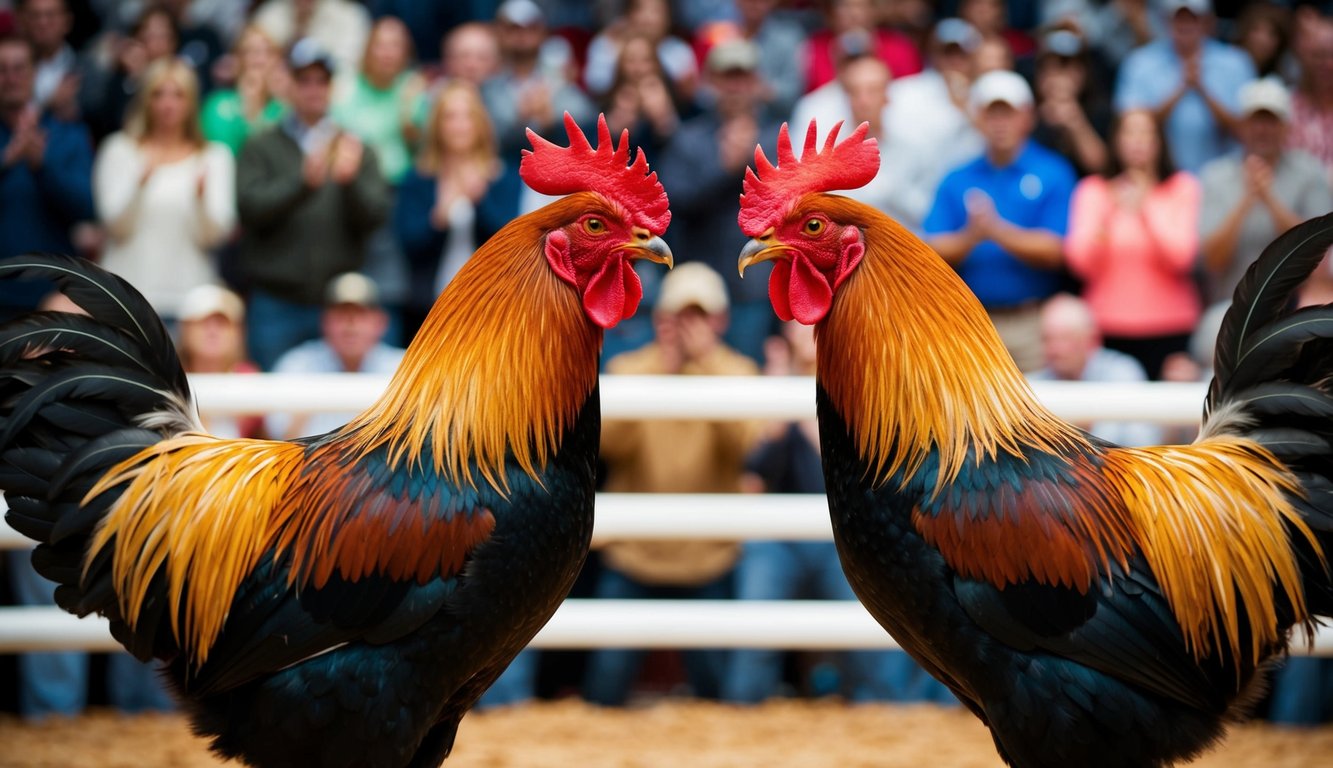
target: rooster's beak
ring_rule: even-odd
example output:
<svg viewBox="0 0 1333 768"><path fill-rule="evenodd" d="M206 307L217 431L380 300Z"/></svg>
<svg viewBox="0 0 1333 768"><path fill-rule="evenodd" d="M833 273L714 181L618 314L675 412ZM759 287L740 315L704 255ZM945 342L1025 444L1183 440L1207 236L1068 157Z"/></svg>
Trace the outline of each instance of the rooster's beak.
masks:
<svg viewBox="0 0 1333 768"><path fill-rule="evenodd" d="M634 241L627 246L630 253L631 258L642 258L657 263L666 265L669 269L675 266L672 251L661 237L653 235L648 230L636 227L633 231Z"/></svg>
<svg viewBox="0 0 1333 768"><path fill-rule="evenodd" d="M742 249L739 256L738 269L741 277L743 278L745 269L757 263L783 257L789 249L785 244L774 239L771 228L758 237L750 240Z"/></svg>

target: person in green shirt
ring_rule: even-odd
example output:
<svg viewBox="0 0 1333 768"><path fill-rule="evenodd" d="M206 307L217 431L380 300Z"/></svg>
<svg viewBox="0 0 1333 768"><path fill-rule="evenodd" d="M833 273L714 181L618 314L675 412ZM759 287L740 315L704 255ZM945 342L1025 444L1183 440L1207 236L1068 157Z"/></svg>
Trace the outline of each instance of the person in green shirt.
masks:
<svg viewBox="0 0 1333 768"><path fill-rule="evenodd" d="M340 75L335 80L331 117L336 124L359 139L373 151L384 179L395 195L400 184L412 169L416 144L424 124L427 103L424 78L413 67L413 47L409 32L403 21L393 16L384 16L376 21L368 35L360 69L354 74ZM379 285L383 305L391 321L386 341L400 345L404 343L403 314L409 291L409 271L405 257L391 227L387 225L370 234L363 271Z"/></svg>
<svg viewBox="0 0 1333 768"><path fill-rule="evenodd" d="M415 146L426 117L425 81L412 65L412 43L408 30L400 19L387 15L376 21L369 35L360 71L353 76L336 82L332 116L335 122L357 136L375 151L386 180L396 186L412 167Z"/></svg>
<svg viewBox="0 0 1333 768"><path fill-rule="evenodd" d="M285 98L289 77L281 62L276 44L260 27L250 24L239 35L232 54L236 74L234 87L214 90L206 99L201 109L202 130L206 139L224 144L237 155L248 137L259 128L277 123L286 112Z"/></svg>

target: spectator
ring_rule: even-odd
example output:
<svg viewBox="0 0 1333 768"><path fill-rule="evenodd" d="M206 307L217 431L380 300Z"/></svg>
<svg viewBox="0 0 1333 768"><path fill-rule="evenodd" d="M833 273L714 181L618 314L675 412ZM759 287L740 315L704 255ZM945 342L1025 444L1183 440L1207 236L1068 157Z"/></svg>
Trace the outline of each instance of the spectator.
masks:
<svg viewBox="0 0 1333 768"><path fill-rule="evenodd" d="M276 45L263 29L252 23L242 31L235 44L236 75L234 87L214 90L204 101L201 118L202 130L206 139L224 144L236 155L250 135L260 129L276 124L287 111L283 101L290 85Z"/></svg>
<svg viewBox="0 0 1333 768"><path fill-rule="evenodd" d="M882 26L900 31L907 35L920 50L925 50L936 15L935 4L926 0L882 0L879 4L879 22Z"/></svg>
<svg viewBox="0 0 1333 768"><path fill-rule="evenodd" d="M931 195L938 176L930 159L923 157L888 132L889 115L892 111L889 98L891 76L887 67L878 57L863 55L844 62L836 80L807 95L800 100L791 125L792 132L798 140L803 138L811 119L818 120L820 142L838 121L844 122L844 135L863 122L869 123L869 135L877 139L881 148L880 171L870 183L858 189L845 191L845 195L865 203L891 216L914 232L920 231L922 221L931 202ZM813 104L817 99L824 101L823 105Z"/></svg>
<svg viewBox="0 0 1333 768"><path fill-rule="evenodd" d="M855 596L841 568L834 543L825 541L745 541L735 574L735 598L742 600L774 600L805 599L856 600ZM745 492L825 494L825 484L820 462L818 426L814 418L781 426L778 432L760 444L747 459L741 485ZM860 651L841 654L834 674L839 685L834 691L854 702L893 699L955 701L944 685L934 680L903 651ZM732 655L724 681L723 699L739 703L757 703L780 694L784 653L776 649L738 650ZM766 373L773 375L815 375L815 344L813 327L790 321L783 325L782 335L770 338L765 345ZM883 69L884 65L876 58L866 58Z"/></svg>
<svg viewBox="0 0 1333 768"><path fill-rule="evenodd" d="M1102 172L1108 164L1108 149L1105 141L1112 115L1109 103L1092 76L1090 57L1080 36L1066 29L1058 29L1044 34L1036 60L1035 83L1038 123L1033 135L1035 141L1058 152L1071 162L1080 176Z"/></svg>
<svg viewBox="0 0 1333 768"><path fill-rule="evenodd" d="M802 50L806 42L806 33L797 22L774 12L780 4L779 0L735 0L735 6L738 13L737 34L753 43L759 53L758 71L763 85L759 99L765 106L769 118L780 121L789 115L797 100L805 91L806 76L803 59L792 52Z"/></svg>
<svg viewBox="0 0 1333 768"><path fill-rule="evenodd" d="M1072 167L1062 157L1029 140L1034 124L1032 91L1017 73L996 70L979 78L971 89L970 105L986 144L984 154L950 172L940 184L923 226L929 244L949 263L954 266L985 307L1016 363L1025 373L1041 366L1040 303L1056 292L1063 255L1063 237L1067 228L1069 199L1076 179Z"/></svg>
<svg viewBox="0 0 1333 768"><path fill-rule="evenodd" d="M244 304L240 296L227 289L216 285L206 284L197 286L186 293L181 301L179 317L178 351L182 366L187 373L222 374L256 373L260 369L248 359L245 347ZM257 414L240 416L201 414L201 421L211 434L224 438L259 438L263 431L263 417Z"/></svg>
<svg viewBox="0 0 1333 768"><path fill-rule="evenodd" d="M422 2L418 0L369 0L365 3L376 19L390 16L402 19L412 37L412 47L416 51L421 63L433 67L439 63L440 43L451 31L463 25L475 23L477 9L484 4L468 2Z"/></svg>
<svg viewBox="0 0 1333 768"><path fill-rule="evenodd" d="M1307 219L1329 212L1333 207L1327 176L1318 162L1302 150L1286 148L1292 109L1290 94L1277 80L1271 78L1252 82L1241 91L1240 151L1219 159L1206 166L1202 175L1203 201L1200 223L1208 303L1230 299L1237 283L1264 247L1281 233Z"/></svg>
<svg viewBox="0 0 1333 768"><path fill-rule="evenodd" d="M1299 82L1292 99L1292 115L1289 125L1288 147L1307 151L1322 163L1330 183L1333 184L1333 19L1306 13L1301 17L1304 22L1301 27L1299 44L1296 49L1301 71Z"/></svg>
<svg viewBox="0 0 1333 768"><path fill-rule="evenodd" d="M303 39L293 46L288 58L293 79L291 111L278 125L255 134L245 145L237 161L237 204L243 230L238 252L241 270L250 287L248 346L257 364L268 370L288 348L319 335L323 289L333 275L362 267L367 237L389 216L390 194L373 154L354 136L340 131L328 117L333 60L314 39Z"/></svg>
<svg viewBox="0 0 1333 768"><path fill-rule="evenodd" d="M79 95L80 109L97 142L119 130L125 122L127 109L141 88L143 76L151 64L174 57L179 47L179 31L171 14L160 6L148 6L137 19L128 38L113 34L110 41L112 61L90 67L84 74Z"/></svg>
<svg viewBox="0 0 1333 768"><path fill-rule="evenodd" d="M725 339L727 344L758 362L773 319L767 296L767 273L740 280L735 267L735 256L746 240L735 223L739 210L740 181L748 164L753 160L756 144L763 144L772 158L778 126L765 121L760 97L762 85L757 73L758 53L752 43L734 38L713 46L706 61L706 85L714 95L710 109L681 125L654 166L672 202L673 224L666 237L674 252L707 263L726 278L731 304Z"/></svg>
<svg viewBox="0 0 1333 768"><path fill-rule="evenodd" d="M327 285L320 321L321 338L304 342L284 353L272 370L276 374L362 373L391 374L397 370L405 350L382 343L388 327L388 318L381 305L376 284L365 276L354 272L337 275ZM296 415L270 412L265 421L266 430L273 438L289 440L306 435L320 435L340 428L354 417L355 413L324 412Z"/></svg>
<svg viewBox="0 0 1333 768"><path fill-rule="evenodd" d="M1164 360L1173 353L1184 352L1201 312L1201 299L1194 280L1201 193L1199 182L1186 172L1176 172L1165 147L1163 131L1148 109L1130 110L1119 117L1113 132L1112 162L1104 176L1091 176L1081 181L1073 194L1065 252L1070 271L1084 281L1084 293L1107 347L1133 356L1152 379L1160 379Z"/></svg>
<svg viewBox="0 0 1333 768"><path fill-rule="evenodd" d="M1164 0L1110 0L1104 3L1097 0L1048 0L1042 7L1042 27L1072 26L1086 36L1089 46L1105 63L1110 71L1118 70L1126 57L1136 49L1166 36L1167 25L1162 11Z"/></svg>
<svg viewBox="0 0 1333 768"><path fill-rule="evenodd" d="M48 112L42 112L32 103L35 73L33 47L24 37L0 36L0 233L0 257L5 258L31 252L75 253L70 233L76 223L94 218L91 185L92 150L87 131L82 125L65 121ZM8 281L0 290L0 321L36 308L40 300L55 288L46 281Z"/></svg>
<svg viewBox="0 0 1333 768"><path fill-rule="evenodd" d="M396 185L409 170L412 163L412 150L419 136L427 105L424 95L424 79L414 70L411 38L402 20L386 15L375 22L367 39L366 47L357 74L336 83L331 111L334 121L355 135L374 151L380 170L391 185ZM380 282L381 292L386 287Z"/></svg>
<svg viewBox="0 0 1333 768"><path fill-rule="evenodd" d="M1207 162L1229 151L1238 105L1237 100L1240 88L1255 77L1253 64L1244 52L1210 37L1214 20L1210 0L1166 0L1165 7L1169 15L1168 38L1152 42L1135 51L1123 63L1116 82L1115 107L1118 113L1138 106L1153 109L1158 120L1165 124L1169 150L1180 168L1197 174Z"/></svg>
<svg viewBox="0 0 1333 768"><path fill-rule="evenodd" d="M851 45L856 51L873 51L889 68L894 77L903 78L922 71L921 54L911 39L899 31L878 28L873 0L829 0L826 13L825 27L813 33L809 38L804 52L807 93L836 78L837 63L844 55L844 49Z"/></svg>
<svg viewBox="0 0 1333 768"><path fill-rule="evenodd" d="M335 82L345 87L336 87L331 114L336 123L356 136L372 150L388 185L393 192L411 168L413 149L419 139L427 105L424 79L412 67L412 42L405 24L394 16L383 16L373 24L358 75ZM403 339L403 309L408 293L408 267L390 222L370 234L363 271L377 283L383 308L390 318L389 343L399 344Z"/></svg>
<svg viewBox="0 0 1333 768"><path fill-rule="evenodd" d="M622 129L628 129L636 144L646 150L650 158L655 157L660 149L674 133L684 115L691 116L690 102L679 101L669 84L669 78L654 50L654 42L646 36L631 35L621 43L615 79L605 98L604 112L613 135L618 135Z"/></svg>
<svg viewBox="0 0 1333 768"><path fill-rule="evenodd" d="M972 25L984 39L1002 40L1015 60L1024 60L1034 55L1037 47L1035 41L1024 31L1010 26L1006 0L961 0L958 4L958 17Z"/></svg>
<svg viewBox="0 0 1333 768"><path fill-rule="evenodd" d="M1147 379L1143 368L1135 358L1102 345L1097 323L1091 307L1083 301L1069 294L1058 294L1044 303L1041 314L1041 335L1045 366L1029 375L1031 379L1039 381L1140 382ZM1163 430L1151 423L1110 421L1081 425L1093 435L1121 446L1148 446L1161 444Z"/></svg>
<svg viewBox="0 0 1333 768"><path fill-rule="evenodd" d="M53 715L72 717L81 713L87 702L89 687L89 654L82 652L21 653L18 658L19 685L18 690L19 713L25 718L40 719ZM140 662L128 653L117 652L108 656L106 690L110 704L126 712L173 709L174 705L153 665ZM56 585L36 572L31 564L32 552L23 550L3 553L11 590L17 603L26 606L55 606L54 593ZM41 300L38 310L83 314L83 310L59 292L53 292Z"/></svg>
<svg viewBox="0 0 1333 768"><path fill-rule="evenodd" d="M1281 76L1288 50L1291 21L1290 10L1267 0L1260 0L1245 6L1237 20L1236 45L1248 54L1258 77Z"/></svg>
<svg viewBox="0 0 1333 768"><path fill-rule="evenodd" d="M981 42L980 34L968 24L958 19L944 19L935 26L928 51L928 67L915 76L893 79L888 100L893 105L889 112L886 130L896 140L914 149L918 157L929 158L935 171L927 181L926 188L932 191L947 170L980 152L984 144L973 123L967 107L968 92L976 75L973 57Z"/></svg>
<svg viewBox="0 0 1333 768"><path fill-rule="evenodd" d="M558 49L551 46L543 11L533 0L506 0L496 12L496 24L501 56L500 71L482 84L482 96L495 127L501 155L516 158L528 145L525 129L530 128L543 136L558 131L562 113L569 112L580 125L589 125L595 120L596 112L588 97L568 79L568 47L560 39Z"/></svg>
<svg viewBox="0 0 1333 768"><path fill-rule="evenodd" d="M480 245L518 214L521 185L515 164L504 162L498 155L490 122L475 87L464 81L447 81L431 106L423 143L415 167L405 177L399 189L392 225L407 259L410 289L405 309L406 338L413 335L433 305L436 297Z"/></svg>
<svg viewBox="0 0 1333 768"><path fill-rule="evenodd" d="M152 0L155 4L168 12L172 17L179 36L177 55L184 59L194 68L200 84L201 93L209 93L214 85L212 75L214 66L227 50L221 31L209 21L196 18L190 11L196 0Z"/></svg>
<svg viewBox="0 0 1333 768"><path fill-rule="evenodd" d="M253 14L253 22L265 30L280 47L287 48L302 38L313 38L331 56L337 75L355 72L365 48L371 25L369 14L364 5L354 0L265 0Z"/></svg>
<svg viewBox="0 0 1333 768"><path fill-rule="evenodd" d="M103 266L132 283L168 324L176 320L182 295L194 286L218 281L218 269L211 250L222 243L235 225L235 164L226 146L205 141L199 121L198 85L192 68L184 60L169 58L151 64L144 74L141 87L130 107L124 130L107 138L98 150L93 171L94 198L99 219L109 234L102 257Z"/></svg>
<svg viewBox="0 0 1333 768"><path fill-rule="evenodd" d="M914 232L920 232L922 222L931 202L930 193L936 174L927 161L887 132L886 109L890 107L889 97L891 76L888 69L879 59L864 57L846 63L840 76L850 107L849 127L868 122L870 135L877 137L883 147L879 172L870 183L858 189L846 191L846 195L871 205L889 215Z"/></svg>
<svg viewBox="0 0 1333 768"><path fill-rule="evenodd" d="M78 97L82 75L82 66L75 51L68 41L73 25L73 18L64 0L19 0L17 4L18 18L23 33L33 47L36 57L36 73L33 98L39 109L65 121L76 121L80 115Z"/></svg>
<svg viewBox="0 0 1333 768"><path fill-rule="evenodd" d="M605 490L613 492L672 493L737 493L744 458L752 444L752 426L742 422L652 420L631 422L607 420L602 429L601 458L606 464ZM702 263L685 263L666 274L652 316L657 339L645 347L613 357L606 366L609 373L629 375L756 375L758 365L722 342L728 307L725 281L713 270ZM734 542L692 541L625 541L609 543L601 552L603 565L594 594L600 599L673 598L722 599L729 596L728 579L739 550ZM644 654L642 650L600 649L590 655L584 687L586 697L594 703L611 706L626 703ZM713 699L719 695L724 658L722 651L686 651L684 657L694 695Z"/></svg>
<svg viewBox="0 0 1333 768"><path fill-rule="evenodd" d="M674 99L681 103L693 102L699 76L698 68L693 50L687 42L671 34L671 10L667 0L627 0L623 13L592 39L587 52L587 60L584 70L584 81L590 93L600 96L609 92L615 80L618 59L626 42L633 37L647 37L667 78L666 82Z"/></svg>
<svg viewBox="0 0 1333 768"><path fill-rule="evenodd" d="M469 83L478 88L489 78L498 72L500 64L500 54L496 34L491 25L480 22L468 22L452 29L441 41L441 76L447 80L459 80Z"/></svg>
<svg viewBox="0 0 1333 768"><path fill-rule="evenodd" d="M991 71L1014 71L1016 67L1016 61L1009 46L1001 37L983 37L972 56L975 75L979 77Z"/></svg>

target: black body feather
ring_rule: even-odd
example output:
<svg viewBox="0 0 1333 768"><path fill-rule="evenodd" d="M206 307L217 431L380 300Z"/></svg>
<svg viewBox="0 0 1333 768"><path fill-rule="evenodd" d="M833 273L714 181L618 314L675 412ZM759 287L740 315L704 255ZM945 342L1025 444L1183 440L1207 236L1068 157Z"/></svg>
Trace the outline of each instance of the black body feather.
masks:
<svg viewBox="0 0 1333 768"><path fill-rule="evenodd" d="M946 685L991 729L999 753L1014 768L1166 766L1193 757L1221 738L1227 723L1242 717L1263 689L1266 670L1281 657L1296 620L1291 604L1275 595L1280 647L1266 647L1258 663L1219 646L1198 657L1186 646L1179 624L1148 563L1135 545L1126 564L1112 562L1086 587L1053 584L1029 574L1001 586L983 577L964 575L923 533L922 522L953 514L948 530L963 539L1002 518L1037 521L1075 514L1080 500L1099 491L1082 487L1074 468L1097 462L1106 445L1092 438L1090 453L1065 456L1025 447L1021 455L969 456L957 477L937 495L932 482L940 460L936 449L913 475L904 470L876 482L877 465L862 455L861 439L822 382L817 394L824 470L840 560L859 599L912 656ZM1259 443L1273 453L1297 479L1301 492L1290 499L1327 557L1333 549L1333 306L1292 310L1292 294L1333 244L1332 214L1301 225L1276 240L1246 274L1220 329L1215 374L1205 406L1204 435L1235 435ZM1301 533L1288 529L1310 614L1333 616L1333 582L1324 559ZM991 556L977 538L969 551L977 559ZM1251 642L1242 610L1240 648ZM1033 523L1036 539L1051 532ZM839 343L825 334L820 345Z"/></svg>
<svg viewBox="0 0 1333 768"><path fill-rule="evenodd" d="M195 728L221 754L260 767L395 768L439 765L450 752L460 719L553 613L570 589L588 551L592 528L593 484L601 417L596 387L567 425L555 452L533 478L508 456L508 494L493 490L474 465L469 487L456 487L431 470L431 458L394 470L381 449L314 470L346 473L348 494L331 500L353 511L348 519L384 524L406 539L463 516L493 516L494 529L471 547L446 539L458 554L458 565L394 578L381 569L352 578L336 571L327 581L294 586L292 552L265 554L230 597L225 623L201 664L173 627L186 609L173 603L163 569L155 572L132 625L122 613L112 544L87 558L90 538L124 489L118 486L84 499L110 468L183 431L200 430L185 375L170 339L148 303L124 281L83 260L54 256L27 256L0 263L0 277L50 278L92 317L50 312L29 315L0 328L0 483L9 505L8 522L38 543L31 561L38 572L57 582L57 604L78 615L100 614L109 619L113 636L139 659L160 659ZM295 441L305 458L338 439L338 432ZM182 511L204 517L209 509Z"/></svg>

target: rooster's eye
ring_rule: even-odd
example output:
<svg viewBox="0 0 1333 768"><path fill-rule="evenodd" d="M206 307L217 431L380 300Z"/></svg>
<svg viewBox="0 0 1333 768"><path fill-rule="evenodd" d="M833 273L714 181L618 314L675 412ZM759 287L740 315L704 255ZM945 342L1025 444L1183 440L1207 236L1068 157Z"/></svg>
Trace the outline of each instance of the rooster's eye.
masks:
<svg viewBox="0 0 1333 768"><path fill-rule="evenodd" d="M817 235L821 233L824 227L823 221L818 218L809 218L804 225L804 230L807 235Z"/></svg>
<svg viewBox="0 0 1333 768"><path fill-rule="evenodd" d="M604 233L606 230L606 225L601 219L593 217L585 220L583 225L586 232L590 234L597 235Z"/></svg>

